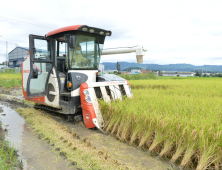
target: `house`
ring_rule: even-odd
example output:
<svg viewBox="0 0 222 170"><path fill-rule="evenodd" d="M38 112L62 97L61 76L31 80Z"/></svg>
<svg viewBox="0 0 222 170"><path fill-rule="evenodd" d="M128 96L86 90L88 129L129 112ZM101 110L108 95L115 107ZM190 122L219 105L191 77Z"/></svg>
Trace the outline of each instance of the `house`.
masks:
<svg viewBox="0 0 222 170"><path fill-rule="evenodd" d="M166 76L177 77L191 77L195 76L195 73L193 72L186 72L172 71L162 71L162 76Z"/></svg>
<svg viewBox="0 0 222 170"><path fill-rule="evenodd" d="M17 47L10 52L8 53L9 65L8 65L10 68L19 67L21 66L21 62L25 61L24 60L24 56L25 58L28 54L29 48L17 46Z"/></svg>
<svg viewBox="0 0 222 170"><path fill-rule="evenodd" d="M149 74L147 73L152 72L152 70L148 70L142 69L142 73L145 74Z"/></svg>

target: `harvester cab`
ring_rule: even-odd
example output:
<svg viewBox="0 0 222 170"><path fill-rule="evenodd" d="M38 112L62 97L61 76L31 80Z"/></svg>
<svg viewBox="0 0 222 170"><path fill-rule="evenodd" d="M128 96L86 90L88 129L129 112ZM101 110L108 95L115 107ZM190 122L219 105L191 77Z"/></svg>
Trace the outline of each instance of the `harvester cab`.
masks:
<svg viewBox="0 0 222 170"><path fill-rule="evenodd" d="M23 92L25 99L37 103L35 107L57 112L68 115L68 118L72 120L81 113L85 124L87 128L92 128L97 127L101 132L105 123L101 112L99 108L98 99L102 99L109 103L112 100L122 99L123 95L131 98L133 96L128 82L124 79L115 75L98 75L98 71L101 55L114 54L119 50L103 50L104 41L106 36L111 36L111 31L91 27L84 25L74 25L72 26L64 27L50 32L44 36L29 35L29 55L27 56L22 64ZM140 47L135 49L138 51L138 57L142 55L143 49ZM123 53L127 51L124 48Z"/></svg>

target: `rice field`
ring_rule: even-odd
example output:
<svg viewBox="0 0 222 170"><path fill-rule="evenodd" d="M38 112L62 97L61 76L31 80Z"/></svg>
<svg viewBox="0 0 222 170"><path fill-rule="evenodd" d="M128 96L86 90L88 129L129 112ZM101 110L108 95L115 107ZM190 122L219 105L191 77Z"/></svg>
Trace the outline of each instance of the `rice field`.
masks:
<svg viewBox="0 0 222 170"><path fill-rule="evenodd" d="M6 73L0 72L0 85L1 87L5 87L9 88L14 87L18 88L22 86L22 77L21 73Z"/></svg>
<svg viewBox="0 0 222 170"><path fill-rule="evenodd" d="M137 80L129 81L133 94L133 99L127 99L123 102L119 101L110 104L100 101L101 108L106 124L105 131L117 136L122 142L126 142L140 147L145 151L152 155L157 155L162 158L166 159L183 168L190 168L200 170L212 168L216 170L222 169L222 95L222 79L218 78L176 78L172 79Z"/></svg>

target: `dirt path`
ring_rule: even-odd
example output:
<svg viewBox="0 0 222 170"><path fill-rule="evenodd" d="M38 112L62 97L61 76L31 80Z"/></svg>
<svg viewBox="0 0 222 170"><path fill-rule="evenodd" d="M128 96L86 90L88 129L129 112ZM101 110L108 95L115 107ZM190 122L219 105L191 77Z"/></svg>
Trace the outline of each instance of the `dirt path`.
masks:
<svg viewBox="0 0 222 170"><path fill-rule="evenodd" d="M95 130L90 130L86 128L82 122L75 124L71 122L67 122L65 119L57 117L54 116L53 119L65 126L69 129L74 131L80 136L80 140L85 140L91 143L91 145L96 147L96 148L108 150L109 154L110 153L120 160L124 162L129 162L135 164L141 165L141 167L146 169L153 170L165 170L170 169L170 165L167 162L161 161L156 157L152 157L150 156L145 152L140 149L121 142L113 137L109 135L105 135L100 132L101 131Z"/></svg>
<svg viewBox="0 0 222 170"><path fill-rule="evenodd" d="M69 129L75 131L79 136L80 140L85 140L91 143L91 146L97 148L106 150L120 160L127 163L131 163L136 165L140 165L142 168L152 170L168 170L173 169L169 163L159 160L158 158L149 156L148 154L140 149L121 142L117 140L113 137L109 135L105 135L101 133L97 130L90 130L86 128L82 122L75 124L71 122L66 122L68 121L60 116L62 115L57 115L47 112L53 119L65 126ZM57 153L53 152L51 147L46 142L39 140L35 134L33 134L31 129L27 125L24 121L24 119L20 116L13 110L6 106L3 106L4 112L7 112L8 118L8 122L15 122L14 120L21 123L17 129L13 128L13 125L9 126L11 133L18 133L19 130L21 135L14 139L10 139L11 141L15 140L18 144L19 148L17 149L21 150L21 157L25 160L27 169L61 169L69 169L68 164L63 158L59 157ZM5 96L4 100L20 100L16 105L14 101L13 108L20 107L23 103L21 93L21 89L10 90L10 93L0 96L2 101ZM15 112L18 117L14 116ZM17 121L23 119L23 121Z"/></svg>

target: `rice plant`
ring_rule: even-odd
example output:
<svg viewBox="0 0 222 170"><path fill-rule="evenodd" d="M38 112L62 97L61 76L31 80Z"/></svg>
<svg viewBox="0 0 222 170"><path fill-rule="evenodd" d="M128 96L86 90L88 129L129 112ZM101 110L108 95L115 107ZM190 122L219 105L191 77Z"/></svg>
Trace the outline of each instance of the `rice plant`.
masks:
<svg viewBox="0 0 222 170"><path fill-rule="evenodd" d="M12 87L21 87L22 85L22 77L21 73L6 73L0 72L0 86L3 87L11 88Z"/></svg>
<svg viewBox="0 0 222 170"><path fill-rule="evenodd" d="M206 169L210 166L216 169L221 169L220 165L222 162L222 99L222 82L220 78L186 78L184 79L173 79L145 80L129 81L134 95L134 99L127 99L123 101L111 102L110 104L100 101L100 106L106 122L106 131L115 135L121 140L140 147L146 151L157 154L182 167L194 168L198 170Z"/></svg>
<svg viewBox="0 0 222 170"><path fill-rule="evenodd" d="M124 74L126 75L122 74L119 74L117 75L127 80L141 80L152 79L156 79L156 75L155 77L154 73L150 72L147 74L141 74L143 73L137 74L130 74L132 75Z"/></svg>

